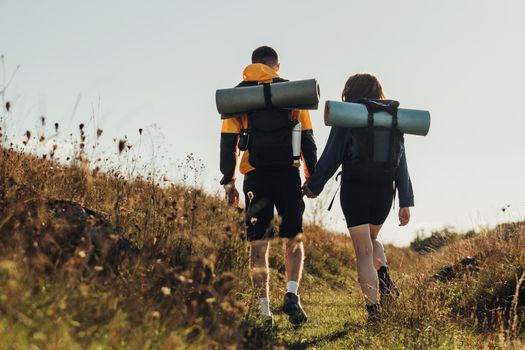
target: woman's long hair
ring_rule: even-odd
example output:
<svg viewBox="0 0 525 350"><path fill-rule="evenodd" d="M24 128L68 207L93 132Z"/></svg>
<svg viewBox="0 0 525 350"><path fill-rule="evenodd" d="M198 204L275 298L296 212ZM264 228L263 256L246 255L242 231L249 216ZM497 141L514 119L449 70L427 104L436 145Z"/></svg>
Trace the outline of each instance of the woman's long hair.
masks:
<svg viewBox="0 0 525 350"><path fill-rule="evenodd" d="M346 101L349 102L356 99L360 98L383 99L385 98L382 87L380 83L376 77L370 74L366 73L360 73L352 76L348 79L345 85L344 89L342 93L342 101Z"/></svg>

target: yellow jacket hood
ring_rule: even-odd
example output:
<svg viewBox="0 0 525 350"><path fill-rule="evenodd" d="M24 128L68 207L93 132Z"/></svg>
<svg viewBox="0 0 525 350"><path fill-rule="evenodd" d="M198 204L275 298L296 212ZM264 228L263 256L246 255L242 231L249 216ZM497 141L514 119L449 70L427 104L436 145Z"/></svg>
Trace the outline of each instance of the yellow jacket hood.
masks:
<svg viewBox="0 0 525 350"><path fill-rule="evenodd" d="M251 64L246 67L243 72L243 81L256 81L262 83L267 83L272 82L273 79L279 77L278 73L268 66L260 63Z"/></svg>

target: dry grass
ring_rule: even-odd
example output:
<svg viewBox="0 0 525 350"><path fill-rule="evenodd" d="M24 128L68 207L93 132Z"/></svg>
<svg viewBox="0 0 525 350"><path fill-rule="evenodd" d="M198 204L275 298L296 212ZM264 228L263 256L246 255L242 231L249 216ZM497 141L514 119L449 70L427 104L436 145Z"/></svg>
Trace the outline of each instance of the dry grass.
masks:
<svg viewBox="0 0 525 350"><path fill-rule="evenodd" d="M78 165L65 166L2 148L0 152L1 185L0 190L0 258L0 312L2 316L0 331L3 339L12 339L15 343L26 337L29 345L36 334L37 344L53 344L49 336L63 337L67 334L71 342L58 347L67 349L71 343L83 347L97 342L113 347L150 342L153 346L160 346L166 341L191 341L211 347L215 344L236 344L243 341L236 328L245 308L236 295L239 275L245 274L246 263L244 242L239 238L242 227L239 213L224 208L218 199L206 195L198 189L182 188L174 185L164 188L142 179L128 180L116 173L107 174ZM55 330L45 332L46 325ZM232 327L217 327L225 323Z"/></svg>
<svg viewBox="0 0 525 350"><path fill-rule="evenodd" d="M518 348L522 345L525 290L522 277L525 270L525 228L519 224L501 226L468 239L456 240L434 252L422 255L404 248L387 247L391 269L403 293L397 304L391 307L379 329L366 327L356 277L353 251L349 237L332 233L318 226L308 226L305 233L307 254L302 291L312 322L300 331L281 322L278 332L270 333L260 328L248 310L251 303L247 272L247 246L241 238L244 231L242 213L226 207L221 198L207 194L198 188L123 176L118 169L106 172L89 165L80 151L69 165L7 149L0 150L0 349L151 348L268 348L275 347L304 348L308 346L339 348ZM469 254L479 261L477 273L460 273L448 282L434 282L431 277L444 266L454 264ZM272 296L280 297L284 283L281 242L276 239L272 252Z"/></svg>

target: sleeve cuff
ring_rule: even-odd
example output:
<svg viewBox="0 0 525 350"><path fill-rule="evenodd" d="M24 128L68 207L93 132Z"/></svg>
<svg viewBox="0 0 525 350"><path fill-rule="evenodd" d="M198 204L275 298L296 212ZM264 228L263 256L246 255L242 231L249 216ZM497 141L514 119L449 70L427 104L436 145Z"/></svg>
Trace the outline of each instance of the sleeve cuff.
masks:
<svg viewBox="0 0 525 350"><path fill-rule="evenodd" d="M412 197L408 198L400 198L399 201L399 206L403 208L404 207L414 207L414 198Z"/></svg>
<svg viewBox="0 0 525 350"><path fill-rule="evenodd" d="M230 183L235 182L235 178L229 177L228 178L224 177L220 180L220 185L225 185Z"/></svg>
<svg viewBox="0 0 525 350"><path fill-rule="evenodd" d="M322 192L323 188L324 187L320 187L317 183L317 186L315 182L316 181L312 182L312 179L315 177L311 176L308 182L308 187L315 195L319 195Z"/></svg>

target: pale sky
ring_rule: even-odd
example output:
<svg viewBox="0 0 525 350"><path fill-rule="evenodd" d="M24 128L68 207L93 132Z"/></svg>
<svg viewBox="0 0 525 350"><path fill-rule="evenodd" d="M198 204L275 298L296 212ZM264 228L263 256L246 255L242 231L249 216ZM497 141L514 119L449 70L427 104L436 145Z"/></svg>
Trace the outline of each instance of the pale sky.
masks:
<svg viewBox="0 0 525 350"><path fill-rule="evenodd" d="M407 228L396 227L397 212L392 211L382 234L384 241L402 245L411 241L417 229L429 229L452 225L463 229L525 218L525 171L523 151L525 147L525 113L520 105L525 88L524 1L424 1L241 1L46 1L0 0L0 54L5 55L7 73L22 65L5 97L14 102L10 120L11 132L21 135L26 128L35 129L41 114L46 114L49 123L60 122L64 139L82 122L88 123L94 109L96 125L104 129L102 144L114 152L113 138L127 137L137 143L139 127L154 131L143 140L143 152L153 140L165 157L158 160L171 176L178 176L176 163L192 152L207 166L200 181L211 192L218 190L220 119L215 109L214 90L235 85L241 78L242 69L249 63L252 50L261 45L270 45L279 52L281 64L281 75L289 79L317 78L321 87L322 108L326 99L339 100L345 80L356 72L371 72L379 78L388 97L399 100L403 107L429 110L433 119L428 137L406 136L407 158L414 187L416 207L412 211L412 220ZM320 109L311 113L320 156L329 132ZM333 212L325 215L331 226L343 232L345 226L337 203ZM509 203L509 210L501 211Z"/></svg>

